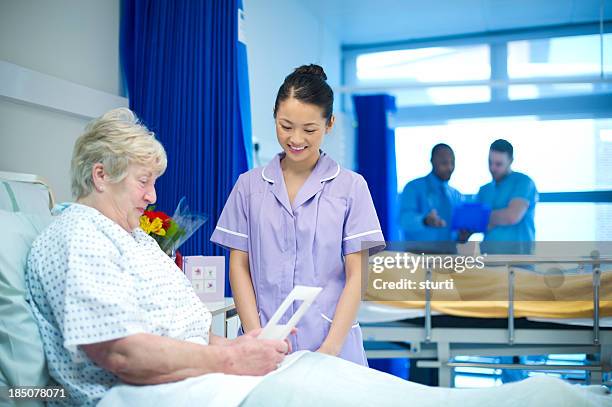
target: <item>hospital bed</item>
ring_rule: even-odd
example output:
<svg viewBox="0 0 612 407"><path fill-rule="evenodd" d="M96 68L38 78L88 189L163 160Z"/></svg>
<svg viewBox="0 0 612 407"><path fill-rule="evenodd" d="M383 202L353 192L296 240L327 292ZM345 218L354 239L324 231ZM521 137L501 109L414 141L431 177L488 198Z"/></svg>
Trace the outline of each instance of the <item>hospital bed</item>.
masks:
<svg viewBox="0 0 612 407"><path fill-rule="evenodd" d="M45 180L35 175L4 172L0 172L0 222L2 229L0 236L0 389L7 386L24 385L40 387L54 385L47 372L41 338L29 306L25 299L25 288L24 273L26 260L30 246L34 239L51 221L51 209L54 204L54 197ZM36 406L44 404L36 400L23 401L23 405ZM11 404L0 395L0 405Z"/></svg>
<svg viewBox="0 0 612 407"><path fill-rule="evenodd" d="M426 290L423 304L406 306L402 302L368 301L362 303L359 316L368 358L415 358L417 367L438 369L439 386L451 387L455 368L483 368L554 372L585 371L588 382L592 384L604 384L604 373L612 372L612 316L610 312L610 301L602 301L602 270L612 265L612 257L591 258L566 256L553 261L560 266L575 265L580 273L590 279L592 294L590 318L533 318L523 312L518 318L515 309L516 274L525 267L532 268L542 264L550 264L552 259L527 256L494 256L485 260L485 267L502 267L507 277L507 309L505 317L487 318L450 315L444 313L445 308L453 311L453 307L437 307L430 290ZM590 354L593 360L580 365L523 364L519 363L503 364L464 362L452 361L458 356L527 356L545 354ZM432 270L424 270L426 280L432 280ZM609 276L606 271L606 291L609 295ZM601 314L602 304L606 305L606 317Z"/></svg>
<svg viewBox="0 0 612 407"><path fill-rule="evenodd" d="M0 236L0 317L0 388L14 385L47 386L56 386L47 371L43 349L38 329L23 295L25 288L23 276L27 254L32 241L51 220L50 209L53 205L53 197L43 179L25 174L0 173L0 222L3 226L3 232ZM387 317L384 323L370 324L371 319L364 323L368 339L380 340L381 344L399 343L402 350L417 356L436 354L437 360L444 360L444 352L451 356L460 340L446 340L446 352L441 345L446 334L435 325L436 309L423 310L429 315L429 340L424 341L423 326L415 326L412 331L403 326L403 331L388 331L384 324L407 323L402 319L419 310L386 307L395 311L392 318ZM271 405L282 397L297 405L306 405L311 402L310 398L299 394L325 394L330 399L339 395L346 395L347 405L359 405L354 395L354 389L329 386L329 382L318 380L325 385L313 390L310 386L304 386L304 372L319 375L317 369L302 364L302 368L286 374L277 380L268 379L261 384L257 391L245 401L246 405ZM178 396L192 397L194 393L184 390L183 386L190 387L194 379L148 387L144 393L141 386L120 385L113 388L124 403L130 406L159 404L164 396L168 405L178 403ZM547 391L559 400L574 397L580 400L595 400L612 401L599 389L586 389L564 386L561 381L524 381L525 386L516 387L525 388L529 391ZM402 386L419 405L440 405L436 398L462 398L469 393L451 395L449 389L437 389L402 381ZM515 387L504 386L501 392L474 392L469 395L473 405L490 405L493 398L510 399ZM393 405L395 400L387 393L365 392L382 405ZM337 366L337 360L312 353L308 364L326 363ZM371 383L373 373L366 369L357 369L353 374L361 377L360 381ZM379 376L377 388L397 382L386 376ZM322 371L334 379L343 376L331 367ZM229 398L236 393L236 388L232 387L221 393ZM40 406L45 404L37 399L19 405ZM397 349L379 349L377 355L396 353ZM600 334L601 343L609 344L610 340L605 331ZM515 343L521 343L525 340L517 328ZM294 384L290 391L281 391L287 383ZM597 350L585 347L579 351L593 353ZM211 386L202 386L197 391L206 392ZM341 370L354 368L347 361L348 365ZM2 394L0 394L0 405L4 405ZM182 405L194 405L192 400ZM381 319L378 311L376 318Z"/></svg>

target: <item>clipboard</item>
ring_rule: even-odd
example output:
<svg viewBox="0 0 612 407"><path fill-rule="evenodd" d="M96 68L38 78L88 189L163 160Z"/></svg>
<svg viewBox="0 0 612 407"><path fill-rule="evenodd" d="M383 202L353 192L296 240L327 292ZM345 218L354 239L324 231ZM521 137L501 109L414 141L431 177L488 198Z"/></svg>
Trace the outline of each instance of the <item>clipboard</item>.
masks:
<svg viewBox="0 0 612 407"><path fill-rule="evenodd" d="M464 203L454 207L452 216L451 229L456 230L467 230L471 232L485 233L487 230L489 219L491 212L491 207L482 203L475 202L471 203Z"/></svg>

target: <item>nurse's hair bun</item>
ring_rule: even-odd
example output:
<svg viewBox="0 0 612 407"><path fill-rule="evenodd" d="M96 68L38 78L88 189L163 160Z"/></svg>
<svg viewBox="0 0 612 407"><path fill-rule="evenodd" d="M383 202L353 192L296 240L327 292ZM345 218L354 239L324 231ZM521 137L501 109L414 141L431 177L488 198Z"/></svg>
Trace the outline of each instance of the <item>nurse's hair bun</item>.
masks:
<svg viewBox="0 0 612 407"><path fill-rule="evenodd" d="M294 70L294 74L311 75L318 76L322 78L323 80L327 80L327 76L324 71L324 70L321 66L314 64L310 64L308 65L303 65L299 67Z"/></svg>
<svg viewBox="0 0 612 407"><path fill-rule="evenodd" d="M333 115L333 102L334 100L333 91L327 82L327 76L321 66L314 64L300 66L287 76L278 91L274 107L273 114L275 118L279 107L282 102L290 98L293 98L303 103L318 106L321 110L322 115L325 119L328 125Z"/></svg>

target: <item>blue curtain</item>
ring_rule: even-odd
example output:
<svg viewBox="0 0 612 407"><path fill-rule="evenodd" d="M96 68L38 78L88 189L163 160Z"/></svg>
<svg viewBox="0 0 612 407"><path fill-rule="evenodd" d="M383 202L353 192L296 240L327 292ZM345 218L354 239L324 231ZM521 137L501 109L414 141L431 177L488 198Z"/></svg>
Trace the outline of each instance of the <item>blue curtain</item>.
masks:
<svg viewBox="0 0 612 407"><path fill-rule="evenodd" d="M165 147L168 155L168 170L157 182L158 209L172 213L181 197L185 195L192 210L209 214L209 221L180 248L184 255L224 255L223 251L208 241L228 195L239 174L249 169L244 139L250 140L250 113L240 101L239 86L249 86L242 71L239 81L238 34L238 0L186 0L178 1L124 0L122 4L121 33L121 49L122 65L131 108L156 135ZM226 295L231 295L228 282L226 277ZM248 135L242 128L248 124ZM246 53L241 60L246 65Z"/></svg>
<svg viewBox="0 0 612 407"><path fill-rule="evenodd" d="M396 111L395 98L388 95L353 96L357 125L356 144L357 156L357 170L365 179L368 183L381 225L386 240L396 240L399 235L396 219L397 203L397 180L394 130L390 121L391 115ZM405 358L399 359L372 359L368 360L370 367L407 379L409 378L409 360Z"/></svg>
<svg viewBox="0 0 612 407"><path fill-rule="evenodd" d="M358 125L356 137L357 163L357 170L365 179L368 183L386 241L399 239L399 229L397 223L397 179L395 145L395 133L390 120L396 109L395 98L389 95L367 95L363 96L352 96Z"/></svg>

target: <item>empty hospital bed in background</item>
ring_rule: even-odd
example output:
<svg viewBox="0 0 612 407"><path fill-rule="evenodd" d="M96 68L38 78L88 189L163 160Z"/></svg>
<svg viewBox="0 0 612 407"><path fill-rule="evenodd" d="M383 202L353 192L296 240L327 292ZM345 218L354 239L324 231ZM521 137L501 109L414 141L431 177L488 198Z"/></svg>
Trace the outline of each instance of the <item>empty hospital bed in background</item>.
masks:
<svg viewBox="0 0 612 407"><path fill-rule="evenodd" d="M404 292L392 301L380 301L387 298L376 293L368 283L367 299L380 300L362 302L359 317L368 358L405 358L416 359L417 367L438 369L439 386L452 387L454 370L475 368L506 369L562 373L585 370L588 384L604 384L603 375L612 371L612 273L612 257L564 256L561 257L514 256L489 256L485 261L486 275L455 274L454 278L466 287L461 294L470 300L460 300L455 293L444 295L427 289L420 293L411 292L407 297ZM488 357L543 355L548 354L588 354L591 359L579 364L531 364L519 363L505 364L465 361L467 356L480 357L480 361ZM554 288L550 292L564 299L563 295L574 294L579 300L524 301L525 293L532 295L539 280ZM417 270L416 280L435 281L435 272L430 269ZM549 270L552 263L555 274L537 272L540 267ZM506 290L504 300L500 300L499 290Z"/></svg>

